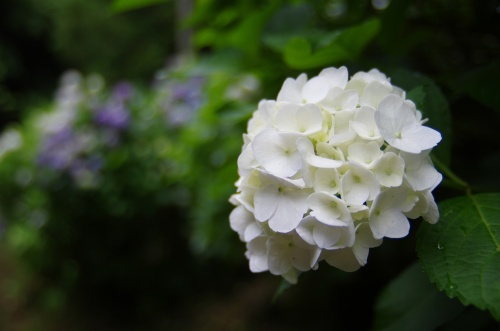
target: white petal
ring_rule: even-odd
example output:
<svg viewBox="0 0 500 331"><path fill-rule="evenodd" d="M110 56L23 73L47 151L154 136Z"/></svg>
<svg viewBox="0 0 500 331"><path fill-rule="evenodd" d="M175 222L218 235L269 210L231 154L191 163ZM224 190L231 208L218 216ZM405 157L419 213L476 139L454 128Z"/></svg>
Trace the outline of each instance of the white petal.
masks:
<svg viewBox="0 0 500 331"><path fill-rule="evenodd" d="M337 168L341 166L342 166L343 162L341 161L318 156L314 154L308 153L306 159L307 163L315 167L320 168Z"/></svg>
<svg viewBox="0 0 500 331"><path fill-rule="evenodd" d="M313 236L313 230L315 225L317 221L313 216L306 216L299 224L296 229L297 234L306 242L311 245L316 245L316 243Z"/></svg>
<svg viewBox="0 0 500 331"><path fill-rule="evenodd" d="M252 213L247 210L242 204L233 210L230 215L230 224L231 228L239 234L241 240L247 242L262 234L262 231L254 217Z"/></svg>
<svg viewBox="0 0 500 331"><path fill-rule="evenodd" d="M281 194L277 186L269 185L265 187L256 191L254 198L254 214L256 219L261 222L267 221L275 212L278 205Z"/></svg>
<svg viewBox="0 0 500 331"><path fill-rule="evenodd" d="M308 103L318 103L324 99L327 95L330 88L329 81L325 78L317 76L309 80L304 86L302 90L302 98Z"/></svg>
<svg viewBox="0 0 500 331"><path fill-rule="evenodd" d="M269 238L267 242L268 260L268 264L269 270L272 274L279 275L285 274L293 268L292 264L289 257L290 245L293 244L291 240L290 236L284 235L274 235Z"/></svg>
<svg viewBox="0 0 500 331"><path fill-rule="evenodd" d="M302 157L297 149L296 142L301 136L296 134L287 133L283 133L273 130L264 130L255 137L252 143L253 152L254 156L258 163L262 165L267 171L280 177L292 177L302 166Z"/></svg>
<svg viewBox="0 0 500 331"><path fill-rule="evenodd" d="M333 246L338 242L341 237L342 233L342 227L335 227L326 225L318 222L314 227L313 232L313 237L315 242L319 248L329 248Z"/></svg>
<svg viewBox="0 0 500 331"><path fill-rule="evenodd" d="M299 142L305 146L298 146L298 147L306 161L310 165L319 168L337 168L343 165L343 157L342 153L338 151L332 146L325 143L318 143L316 147L318 156L314 152L314 148L311 142L309 146L306 146L303 142Z"/></svg>
<svg viewBox="0 0 500 331"><path fill-rule="evenodd" d="M243 235L243 239L245 242L249 242L255 238L264 234L261 227L260 226L254 219L254 222L248 224L244 231Z"/></svg>
<svg viewBox="0 0 500 331"><path fill-rule="evenodd" d="M333 119L332 128L330 132L329 141L331 145L337 146L347 142L352 141L356 137L356 133L351 129L349 124L355 115L355 111L343 111L336 113Z"/></svg>
<svg viewBox="0 0 500 331"><path fill-rule="evenodd" d="M374 238L379 239L383 237L396 238L400 238L406 236L409 231L409 223L402 210L406 201L405 189L389 189L380 193L375 199L371 208L369 222Z"/></svg>
<svg viewBox="0 0 500 331"><path fill-rule="evenodd" d="M371 107L364 106L357 110L353 119L350 123L350 128L354 131L362 138L368 140L376 140L381 138L380 133L376 125L374 117L375 109Z"/></svg>
<svg viewBox="0 0 500 331"><path fill-rule="evenodd" d="M340 189L340 179L338 173L335 169L321 169L321 168L316 171L314 179L314 189L318 192L322 191L328 193L332 195L338 193Z"/></svg>
<svg viewBox="0 0 500 331"><path fill-rule="evenodd" d="M307 104L300 107L297 112L296 118L299 128L299 132L306 135L310 135L319 131L322 129L323 121L323 116L319 107L313 104Z"/></svg>
<svg viewBox="0 0 500 331"><path fill-rule="evenodd" d="M437 145L441 140L441 134L437 131L425 126L416 125L402 132L403 138L407 139L413 142L417 143L420 150L417 153L421 152L423 150L430 149ZM406 150L399 148L404 151Z"/></svg>
<svg viewBox="0 0 500 331"><path fill-rule="evenodd" d="M426 156L427 153L421 155L417 154L404 153L400 153L400 156L404 159L406 168L405 177L408 182L412 188L416 191L421 191L429 189L434 187L441 182L442 176L434 167L429 156Z"/></svg>
<svg viewBox="0 0 500 331"><path fill-rule="evenodd" d="M324 69L320 72L319 77L323 77L327 80L330 87L337 87L343 89L344 89L347 83L348 77L348 72L347 67L343 66L339 68L332 68L334 67Z"/></svg>
<svg viewBox="0 0 500 331"><path fill-rule="evenodd" d="M313 259L315 251L314 247L308 245L298 236L294 234L287 235L281 234L277 234L272 236L271 236L267 242L268 256L268 263L270 272L277 275L283 275L295 268L301 271L306 271L311 269L311 260Z"/></svg>
<svg viewBox="0 0 500 331"><path fill-rule="evenodd" d="M374 164L381 157L383 153L380 149L379 145L375 141L371 141L367 143L354 143L348 146L348 155L347 160L354 161L370 169Z"/></svg>
<svg viewBox="0 0 500 331"><path fill-rule="evenodd" d="M333 195L323 192L314 192L307 199L310 209L312 210L310 214L315 217L319 221L327 225L336 226L347 226L349 222L351 222L350 214L346 206L344 201Z"/></svg>
<svg viewBox="0 0 500 331"><path fill-rule="evenodd" d="M302 165L301 171L302 177L306 186L311 187L313 186L314 176L316 169L307 162L307 158L309 154L314 154L314 147L311 141L307 137L303 137L297 140L297 148L301 155L303 160Z"/></svg>
<svg viewBox="0 0 500 331"><path fill-rule="evenodd" d="M292 190L287 189L280 193L279 201L274 214L269 220L269 227L274 231L284 233L292 231L299 224L303 217L304 213L306 213L308 209L306 198L307 198L308 192L304 190L300 191Z"/></svg>
<svg viewBox="0 0 500 331"><path fill-rule="evenodd" d="M438 222L439 218L439 210L437 205L430 191L426 192L425 191L425 195L428 203L428 211L423 216L424 220L431 224L434 224Z"/></svg>
<svg viewBox="0 0 500 331"><path fill-rule="evenodd" d="M383 99L374 115L376 123L383 138L392 146L403 151L410 153L419 153L423 150L433 148L441 139L440 133L430 128L422 126L416 118L416 113L413 107L403 99L395 95L390 95Z"/></svg>
<svg viewBox="0 0 500 331"><path fill-rule="evenodd" d="M307 271L311 269L311 265L315 265L315 261L312 260L315 258L315 254L316 249L313 247L304 243L300 237L294 234L293 239L293 245L290 252L290 258L293 266L301 271Z"/></svg>
<svg viewBox="0 0 500 331"><path fill-rule="evenodd" d="M373 200L378 193L380 188L375 176L371 171L353 162L349 162L349 166L350 170L345 173L341 180L342 197L348 205L361 205L368 200Z"/></svg>
<svg viewBox="0 0 500 331"><path fill-rule="evenodd" d="M351 272L358 270L361 266L357 260L351 248L343 248L345 249L329 250L325 250L322 252L322 256L328 264L344 271Z"/></svg>
<svg viewBox="0 0 500 331"><path fill-rule="evenodd" d="M288 132L297 132L298 130L297 116L297 112L300 107L300 104L288 103L281 103L279 108L276 114L275 126L278 130Z"/></svg>
<svg viewBox="0 0 500 331"><path fill-rule="evenodd" d="M353 90L349 90L345 91L338 88L332 88L327 95L323 101L321 101L321 106L326 110L332 113L343 111L348 111L353 110L357 107L358 101L358 95L357 91Z"/></svg>
<svg viewBox="0 0 500 331"><path fill-rule="evenodd" d="M391 86L381 83L377 81L374 81L367 84L360 98L359 102L362 106L366 106L377 107L383 98L390 94L392 90Z"/></svg>
<svg viewBox="0 0 500 331"><path fill-rule="evenodd" d="M292 78L287 78L284 83L277 97L277 102L288 102L300 104L302 101L301 91L307 78L306 74L301 74L296 80Z"/></svg>
<svg viewBox="0 0 500 331"><path fill-rule="evenodd" d="M388 187L396 187L401 185L402 183L404 172L404 168L405 164L403 159L395 154L391 152L387 152L379 159L375 165L373 170L377 179L381 185Z"/></svg>
<svg viewBox="0 0 500 331"><path fill-rule="evenodd" d="M382 239L376 239L374 238L368 223L362 223L357 226L356 231L356 241L353 246L353 251L358 261L362 265L366 265L370 247L371 248L376 247L382 244Z"/></svg>
<svg viewBox="0 0 500 331"><path fill-rule="evenodd" d="M268 237L262 236L258 237L247 243L247 250L246 255L249 261L250 270L255 273L266 271L268 270L268 265L267 248L266 244Z"/></svg>
<svg viewBox="0 0 500 331"><path fill-rule="evenodd" d="M240 155L239 156L237 162L238 166L238 170L241 176L246 176L251 170L252 169L258 165L253 155L253 151L250 147L250 145L249 144L248 148L244 149Z"/></svg>
<svg viewBox="0 0 500 331"><path fill-rule="evenodd" d="M414 114L410 108L405 104L404 99L395 95L387 95L380 103L374 114L374 118L378 128L383 138L392 145L391 141L398 138L404 129L417 124L417 121Z"/></svg>

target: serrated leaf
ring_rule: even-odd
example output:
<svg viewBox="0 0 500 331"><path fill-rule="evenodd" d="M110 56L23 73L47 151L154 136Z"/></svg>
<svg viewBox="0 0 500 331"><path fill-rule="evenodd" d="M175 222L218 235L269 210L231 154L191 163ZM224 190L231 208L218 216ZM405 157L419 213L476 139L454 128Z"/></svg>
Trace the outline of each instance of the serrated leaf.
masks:
<svg viewBox="0 0 500 331"><path fill-rule="evenodd" d="M439 222L434 225L423 223L420 227L417 238L417 250L420 260L430 279L440 290L444 290L449 297L457 297L466 305L471 304L481 309L488 309L495 319L500 320L500 193L472 195L447 200L439 204L441 217Z"/></svg>
<svg viewBox="0 0 500 331"><path fill-rule="evenodd" d="M303 37L292 38L286 45L283 52L284 61L292 68L297 69L305 69L318 68L326 66L339 64L356 58L374 37L378 34L380 27L380 22L376 19L372 19L346 29L332 32L323 38L327 40L330 39L326 44L313 49L313 44L307 39Z"/></svg>
<svg viewBox="0 0 500 331"><path fill-rule="evenodd" d="M418 331L433 330L450 320L463 310L464 306L457 300L448 298L444 293L438 291L434 285L429 282L428 278L418 263L414 263L388 285L383 291L377 300L375 307L375 311L374 330L396 331L401 330L411 331L412 330Z"/></svg>
<svg viewBox="0 0 500 331"><path fill-rule="evenodd" d="M449 105L447 100L437 85L429 78L418 73L403 69L389 70L387 72L393 84L402 88L410 93L418 93L413 90L421 88L424 95L423 99L419 108L422 112L425 118L430 119L425 125L433 128L439 131L444 139L434 148L432 152L444 165L449 166L450 160L452 135L451 130L451 118Z"/></svg>

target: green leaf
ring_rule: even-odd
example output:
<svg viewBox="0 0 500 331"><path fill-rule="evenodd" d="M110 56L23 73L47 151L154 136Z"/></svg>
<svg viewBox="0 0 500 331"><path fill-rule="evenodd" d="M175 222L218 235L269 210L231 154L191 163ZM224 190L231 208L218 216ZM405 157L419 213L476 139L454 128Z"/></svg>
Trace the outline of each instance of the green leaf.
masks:
<svg viewBox="0 0 500 331"><path fill-rule="evenodd" d="M336 45L323 48L313 52L311 43L305 38L301 37L297 37L291 39L286 45L284 51L284 59L287 65L295 69L304 69L317 68L333 64L334 63L350 59L350 56L343 48Z"/></svg>
<svg viewBox="0 0 500 331"><path fill-rule="evenodd" d="M388 285L383 291L377 300L375 307L375 311L374 330L404 330L409 331L413 330L418 331L433 330L450 320L463 310L464 306L457 300L448 298L444 293L438 291L430 282L418 263L414 263Z"/></svg>
<svg viewBox="0 0 500 331"><path fill-rule="evenodd" d="M318 31L312 27L314 24L314 10L310 4L306 3L298 3L294 4L289 4L281 6L272 16L268 21L262 35L262 41L264 45L277 52L282 53L286 45L292 38L300 36L303 37L312 37L317 34Z"/></svg>
<svg viewBox="0 0 500 331"><path fill-rule="evenodd" d="M407 98L413 100L426 118L430 119L425 125L433 128L439 131L442 136L442 141L434 148L432 152L444 165L449 166L450 162L451 146L452 139L450 107L446 98L443 94L438 86L429 78L418 73L403 69L390 70L386 71L393 84L402 88L408 92Z"/></svg>
<svg viewBox="0 0 500 331"><path fill-rule="evenodd" d="M413 101L417 107L417 109L422 109L424 106L425 94L424 87L422 86L417 86L411 90L407 93L406 98Z"/></svg>
<svg viewBox="0 0 500 331"><path fill-rule="evenodd" d="M227 37L227 43L230 45L242 50L247 54L254 56L258 54L261 44L261 35L265 25L272 11L272 7L269 7L264 10L253 13L249 15L244 19L241 22Z"/></svg>
<svg viewBox="0 0 500 331"><path fill-rule="evenodd" d="M471 304L481 309L488 309L495 319L500 320L500 284L499 280L500 270L500 192L491 194L470 195L447 200L439 204L441 216L440 221L434 225L423 223L420 227L417 239L417 251L423 266L432 282L436 283L437 287L451 297L457 297L466 305Z"/></svg>
<svg viewBox="0 0 500 331"><path fill-rule="evenodd" d="M111 10L115 13L119 13L129 11L146 7L162 3L168 2L170 0L114 0L111 5Z"/></svg>
<svg viewBox="0 0 500 331"><path fill-rule="evenodd" d="M328 41L323 45L319 45L315 50L311 41L303 37L292 38L286 45L283 52L284 61L292 68L297 69L305 69L318 68L326 66L339 64L356 58L368 44L378 33L380 26L378 19L372 19L346 29L330 33L323 38Z"/></svg>

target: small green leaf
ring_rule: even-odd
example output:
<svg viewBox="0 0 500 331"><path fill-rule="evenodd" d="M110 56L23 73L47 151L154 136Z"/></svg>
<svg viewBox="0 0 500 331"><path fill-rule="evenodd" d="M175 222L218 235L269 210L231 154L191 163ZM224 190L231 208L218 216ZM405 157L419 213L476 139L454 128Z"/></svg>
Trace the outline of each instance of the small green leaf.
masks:
<svg viewBox="0 0 500 331"><path fill-rule="evenodd" d="M481 309L488 309L495 319L500 320L500 284L499 280L500 270L500 193L489 194L471 195L447 200L439 204L441 216L440 221L434 225L424 223L420 227L417 239L417 251L423 266L432 282L436 283L437 287L451 297L457 297L466 305L471 304Z"/></svg>
<svg viewBox="0 0 500 331"><path fill-rule="evenodd" d="M377 19L371 19L359 25L353 26L343 30L332 32L322 38L329 41L324 45L318 45L317 49L313 49L312 42L303 37L296 37L291 39L286 45L283 52L284 61L292 68L297 69L305 69L318 68L326 66L339 64L356 58L372 39L377 35L381 25Z"/></svg>
<svg viewBox="0 0 500 331"><path fill-rule="evenodd" d="M158 4L166 2L170 0L114 0L111 5L111 10L115 13L119 13L133 10Z"/></svg>
<svg viewBox="0 0 500 331"><path fill-rule="evenodd" d="M375 311L374 330L392 330L396 331L401 330L413 330L418 331L433 330L450 320L463 310L464 306L457 300L448 298L444 293L438 291L430 282L418 263L414 263L388 285L380 295L375 305Z"/></svg>

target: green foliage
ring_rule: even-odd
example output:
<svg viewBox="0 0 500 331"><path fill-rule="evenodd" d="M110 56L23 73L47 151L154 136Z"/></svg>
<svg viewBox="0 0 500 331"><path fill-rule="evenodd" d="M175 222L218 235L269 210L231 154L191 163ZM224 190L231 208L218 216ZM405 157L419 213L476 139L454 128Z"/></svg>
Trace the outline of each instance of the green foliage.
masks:
<svg viewBox="0 0 500 331"><path fill-rule="evenodd" d="M408 330L423 331L427 330L431 331L436 329L463 312L464 308L458 300L448 298L445 294L438 291L435 286L428 281L428 277L421 269L419 263L415 262L389 284L383 291L379 297L375 305L375 317L373 330Z"/></svg>
<svg viewBox="0 0 500 331"><path fill-rule="evenodd" d="M65 66L86 72L97 72L113 82L119 79L149 79L154 71L163 65L166 57L173 49L174 36L172 29L173 13L170 2L158 6L147 8L139 12L130 12L114 16L109 7L108 1L98 0L85 1L79 0L62 1L52 0L36 4L51 23L49 46L64 60ZM120 64L120 70L115 67L117 60Z"/></svg>
<svg viewBox="0 0 500 331"><path fill-rule="evenodd" d="M114 0L111 5L111 10L116 13L119 13L128 11L142 8L162 3L169 1L170 0Z"/></svg>
<svg viewBox="0 0 500 331"><path fill-rule="evenodd" d="M418 235L417 250L422 264L430 279L440 290L444 290L449 297L458 297L465 305L472 304L481 309L488 309L496 319L500 321L500 288L498 284L498 275L500 271L500 205L500 194L481 194L455 198L444 201L439 204L441 219L437 225L422 224Z"/></svg>
<svg viewBox="0 0 500 331"><path fill-rule="evenodd" d="M325 66L338 65L355 59L373 38L377 35L380 25L379 21L375 19L371 19L358 25L324 35L319 42L317 47L313 47L311 41L301 37L297 37L290 40L285 46L283 54L285 63L295 69L303 69L320 68Z"/></svg>
<svg viewBox="0 0 500 331"><path fill-rule="evenodd" d="M179 297L185 290L176 279L182 278L176 270L186 269L184 258L190 254L187 246L188 238L182 234L187 227L188 213L179 211L191 200L187 185L179 185L186 174L185 165L191 161L176 133L185 122L191 120L202 97L200 81L184 73L167 72L154 90L146 91L126 83L117 84L112 90L104 87L102 79L96 76L82 77L73 71L64 75L55 102L35 113L16 128L22 143L2 151L0 173L0 207L6 228L4 236L7 247L28 266L28 270L47 286L38 290L44 306L60 308L66 298L98 296L102 300L112 300L112 291L126 291L137 301L133 306L140 310L143 305L157 306L156 292L172 298ZM152 270L158 278L171 277L172 282L155 281L151 287L140 280ZM179 118L179 109L186 114Z"/></svg>

